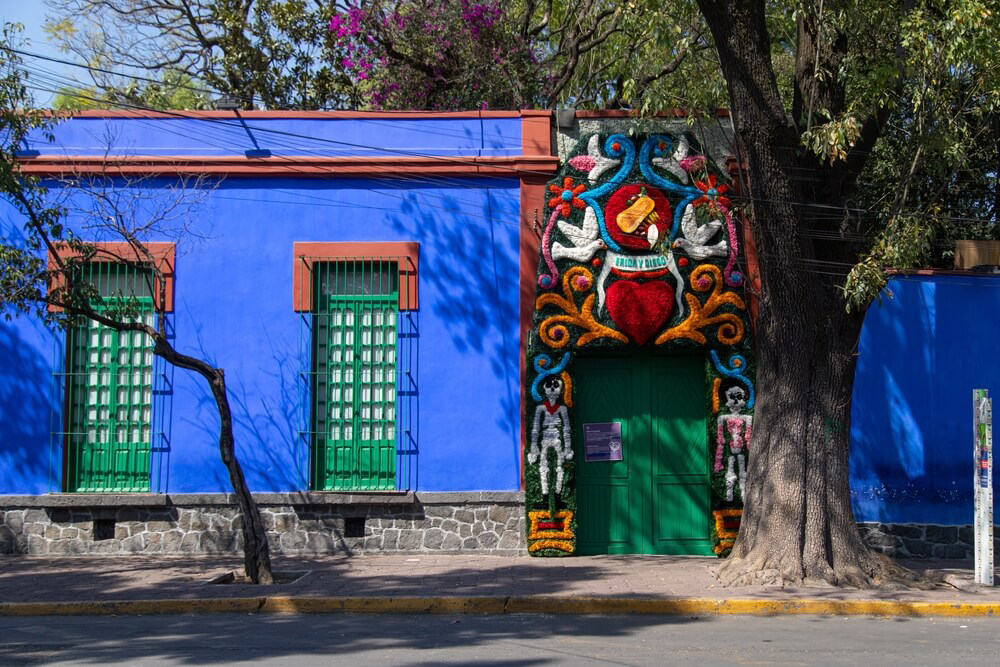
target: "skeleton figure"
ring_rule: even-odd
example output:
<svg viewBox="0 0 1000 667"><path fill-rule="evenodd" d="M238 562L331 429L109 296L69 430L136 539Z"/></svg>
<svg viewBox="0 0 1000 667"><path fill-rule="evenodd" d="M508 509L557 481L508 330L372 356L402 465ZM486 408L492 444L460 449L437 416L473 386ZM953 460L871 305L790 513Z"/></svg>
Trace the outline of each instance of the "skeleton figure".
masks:
<svg viewBox="0 0 1000 667"><path fill-rule="evenodd" d="M725 393L727 414L720 415L718 419L717 440L717 449L714 468L715 472L721 472L723 468L722 461L727 440L729 445L726 474L726 500L732 502L734 497L734 486L738 480L741 498L745 498L746 490L746 462L744 450L748 450L752 436L752 416L740 414L746 403L746 391L740 386L731 386Z"/></svg>
<svg viewBox="0 0 1000 667"><path fill-rule="evenodd" d="M554 493L557 507L561 505L561 498L564 475L563 463L573 458L568 410L562 402L563 382L558 376L551 376L542 381L541 386L546 400L536 408L532 432L531 443L527 458L530 464L539 463L539 475L543 499L540 508L548 508L550 467L548 452L550 448L555 454L556 464Z"/></svg>

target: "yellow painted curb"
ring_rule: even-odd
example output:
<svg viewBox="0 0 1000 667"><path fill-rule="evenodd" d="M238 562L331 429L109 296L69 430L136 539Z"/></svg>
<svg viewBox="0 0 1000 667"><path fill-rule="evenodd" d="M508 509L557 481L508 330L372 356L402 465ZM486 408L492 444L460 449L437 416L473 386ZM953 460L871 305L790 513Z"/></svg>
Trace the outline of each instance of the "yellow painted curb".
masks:
<svg viewBox="0 0 1000 667"><path fill-rule="evenodd" d="M532 596L510 597L506 613L627 614L699 615L756 615L765 616L798 614L821 615L843 615L929 617L944 617L1000 616L1000 603L964 603L873 600L773 599L634 598Z"/></svg>
<svg viewBox="0 0 1000 667"><path fill-rule="evenodd" d="M1000 615L1000 603L993 602L985 603L930 602L885 600L839 600L805 599L766 600L756 599L731 599L719 601L718 614L784 615L789 614L885 616L910 617L967 617Z"/></svg>
<svg viewBox="0 0 1000 667"><path fill-rule="evenodd" d="M507 613L591 614L658 614L681 615L713 614L718 613L718 600L695 598L680 599L586 597L538 596L513 596L508 600Z"/></svg>
<svg viewBox="0 0 1000 667"><path fill-rule="evenodd" d="M878 600L665 598L548 596L413 597L277 597L108 601L0 603L0 616L139 615L202 613L284 613L473 614L496 615L515 613L581 614L738 615L772 616L796 614L852 616L961 617L1000 616L1000 602L967 603Z"/></svg>
<svg viewBox="0 0 1000 667"><path fill-rule="evenodd" d="M257 611L263 605L265 597L253 598L209 599L128 600L114 601L44 602L0 603L0 616L42 616L125 615L181 614L190 613L248 613Z"/></svg>
<svg viewBox="0 0 1000 667"><path fill-rule="evenodd" d="M335 613L339 612L354 613L417 614L421 613L440 614L505 614L505 598L501 596L488 597L329 597L325 598L303 597L268 597L259 611L279 613Z"/></svg>

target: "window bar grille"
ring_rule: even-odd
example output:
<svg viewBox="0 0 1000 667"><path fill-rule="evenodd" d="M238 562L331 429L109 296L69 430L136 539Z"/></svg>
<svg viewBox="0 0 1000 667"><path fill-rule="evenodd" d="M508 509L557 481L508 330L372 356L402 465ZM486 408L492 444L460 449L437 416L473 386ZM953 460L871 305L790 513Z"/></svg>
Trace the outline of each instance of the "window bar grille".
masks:
<svg viewBox="0 0 1000 667"><path fill-rule="evenodd" d="M53 426L62 425L49 441L62 443L63 451L63 490L73 492L150 492L151 484L154 399L154 367L151 342L145 332L118 331L82 317L67 331L61 357L55 367L53 384L63 395L61 417L53 417ZM153 324L152 271L134 265L114 262L95 262L82 267L85 279L95 286L101 299L93 305L100 313L133 297L138 307L138 317L149 324Z"/></svg>
<svg viewBox="0 0 1000 667"><path fill-rule="evenodd" d="M399 444L406 429L400 418L398 407L400 303L409 305L407 287L399 278L402 257L355 257L335 260L301 257L299 268L305 274L299 289L312 291L311 312L301 317L300 350L303 360L301 397L309 396L303 411L304 435L310 450L310 487L319 490L396 490L407 487L408 473L399 463ZM306 304L306 292L302 293L300 303Z"/></svg>
<svg viewBox="0 0 1000 667"><path fill-rule="evenodd" d="M416 267L412 265L411 259L405 256L398 258L400 301L405 307L401 307L397 317L396 340L396 377L394 382L396 401L396 417L402 428L397 427L397 474L403 488L412 489L413 474L416 453L413 440L412 425L416 423L413 418L415 395L413 388L413 357L416 339L412 332L413 318L417 316L414 308L415 300L409 290L415 286L415 275Z"/></svg>

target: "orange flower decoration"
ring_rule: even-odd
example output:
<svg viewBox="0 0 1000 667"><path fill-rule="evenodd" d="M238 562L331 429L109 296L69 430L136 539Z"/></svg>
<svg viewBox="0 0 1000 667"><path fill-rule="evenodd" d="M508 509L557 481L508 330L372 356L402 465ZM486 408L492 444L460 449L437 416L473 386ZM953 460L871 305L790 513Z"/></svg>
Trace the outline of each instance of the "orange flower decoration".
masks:
<svg viewBox="0 0 1000 667"><path fill-rule="evenodd" d="M573 207L583 210L587 204L576 196L586 190L586 186L582 184L575 187L573 178L566 177L564 180L562 188L556 185L550 185L549 190L556 195L549 200L548 206L554 209L561 208L561 213L563 217L569 217Z"/></svg>
<svg viewBox="0 0 1000 667"><path fill-rule="evenodd" d="M718 184L715 174L709 174L707 184L703 182L695 182L696 187L703 192L705 196L700 197L693 202L695 206L706 204L712 205L713 201L727 208L731 206L730 200L722 195L729 191L729 185L725 184Z"/></svg>

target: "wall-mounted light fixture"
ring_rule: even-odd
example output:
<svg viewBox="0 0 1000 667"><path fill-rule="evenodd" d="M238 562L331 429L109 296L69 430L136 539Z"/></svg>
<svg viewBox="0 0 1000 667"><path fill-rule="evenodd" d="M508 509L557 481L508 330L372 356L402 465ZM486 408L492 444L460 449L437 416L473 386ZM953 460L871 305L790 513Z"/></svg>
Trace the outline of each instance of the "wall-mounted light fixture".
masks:
<svg viewBox="0 0 1000 667"><path fill-rule="evenodd" d="M228 95L224 95L214 100L214 105L217 110L221 110L238 111L242 106L241 101L236 97Z"/></svg>
<svg viewBox="0 0 1000 667"><path fill-rule="evenodd" d="M575 121L576 108L567 108L567 109L556 110L556 118L557 124L560 129L568 130L573 128Z"/></svg>

